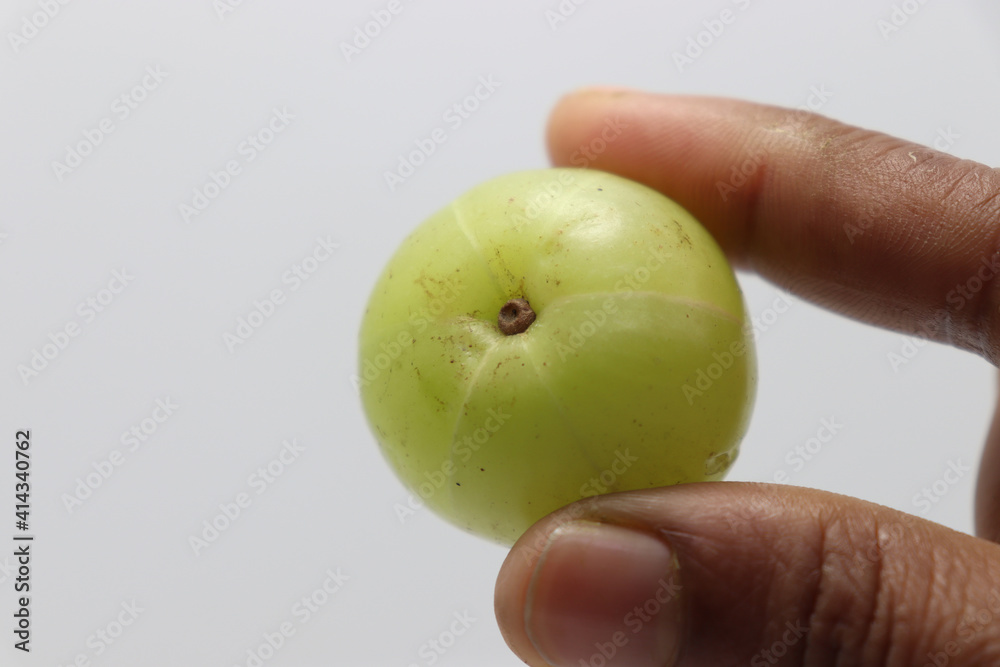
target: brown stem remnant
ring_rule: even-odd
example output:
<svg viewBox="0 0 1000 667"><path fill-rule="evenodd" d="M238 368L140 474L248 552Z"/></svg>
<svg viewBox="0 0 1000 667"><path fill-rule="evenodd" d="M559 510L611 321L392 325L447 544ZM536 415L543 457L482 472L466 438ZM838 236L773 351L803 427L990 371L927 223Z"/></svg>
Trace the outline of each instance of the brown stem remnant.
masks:
<svg viewBox="0 0 1000 667"><path fill-rule="evenodd" d="M536 320L536 315L526 300L521 298L508 300L499 311L498 322L499 327L502 332L507 335L511 335L523 333Z"/></svg>

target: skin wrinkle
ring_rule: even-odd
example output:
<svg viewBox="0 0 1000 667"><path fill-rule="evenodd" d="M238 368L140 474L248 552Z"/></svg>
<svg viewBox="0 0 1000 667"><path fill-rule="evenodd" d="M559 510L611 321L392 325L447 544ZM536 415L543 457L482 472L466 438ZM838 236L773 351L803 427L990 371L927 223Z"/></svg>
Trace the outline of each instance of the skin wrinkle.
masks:
<svg viewBox="0 0 1000 667"><path fill-rule="evenodd" d="M857 303L870 300L871 285L865 281L856 279L849 267L845 266L835 282L818 281L811 291L820 292L819 285L823 285L820 302L839 310L838 302L845 301ZM824 175L815 179L817 192L813 210L802 216L807 223L821 217L819 211L823 209L838 209L837 203L844 198L835 188L835 184L844 180L839 174L844 168L840 165L819 164ZM802 282L791 277L801 275L801 271L795 268L789 268L778 273L767 263L762 267L749 262L744 262L766 277L787 286ZM750 240L746 244L749 249L755 245L753 230L758 226L753 220L767 214L758 212L750 216L751 222L746 223ZM848 144L870 139L870 133L849 130L846 134ZM899 225L877 225L865 233L871 237L898 229ZM835 254L834 244L821 244L819 248L812 248L814 254ZM748 250L738 253L741 257L748 253L752 256L765 254L762 249ZM883 311L884 305L874 302L869 310L876 312ZM887 155L899 147L886 145L883 152ZM859 251L852 245L846 252L847 258ZM754 192L751 199L764 200L769 198ZM779 250L773 254L780 256L790 254L787 250ZM824 143L831 141L830 137L837 133L826 133ZM845 221L850 220L850 214L839 214ZM811 156L805 161L809 164L815 164L815 159ZM914 259L903 264L915 264L920 260ZM857 295L853 300L848 296L852 291ZM807 261L801 263L810 265L816 262ZM813 223L821 229L824 225ZM902 232L896 232L896 236L902 236ZM800 232L801 237L809 235ZM766 159L763 166L767 169ZM844 261L838 263L845 264L850 262ZM756 207L750 206L752 212Z"/></svg>
<svg viewBox="0 0 1000 667"><path fill-rule="evenodd" d="M973 208L976 210L981 209L997 218L1000 223L1000 184L991 192L987 189L985 190L986 194L984 199L975 203ZM994 169L989 169L993 182L1000 181L1000 170Z"/></svg>
<svg viewBox="0 0 1000 667"><path fill-rule="evenodd" d="M925 243L940 246L951 246L960 252L970 250L975 243L976 231L982 231L978 216L973 208L967 205L967 200L974 197L974 191L985 188L980 175L984 167L975 163L964 161L954 162L952 157L936 154L917 164L910 163L903 155L911 151L913 145L902 145L894 152L893 162L900 165L900 172L887 179L878 179L887 184L902 180L910 191L934 194L928 197L911 202L904 200L909 212L924 219L924 224L915 226L917 230L923 230L925 234L917 238ZM927 224L928 219L938 221L936 225ZM994 183L995 187L1000 191L1000 184ZM947 167L947 171L942 174L942 167Z"/></svg>
<svg viewBox="0 0 1000 667"><path fill-rule="evenodd" d="M876 247L893 248L889 257L897 261L900 269L915 269L925 262L926 253L919 251L931 245L942 236L922 226L913 226L910 217L921 212L911 206L910 194L924 185L914 180L912 172L913 166L900 158L913 147L896 140L874 138L870 135L858 139L868 143L858 148L857 153L844 155L842 161L845 165L835 177L839 182L850 181L846 174L852 163L859 163L869 166L861 172L865 178L875 184L870 193L876 197L882 211L894 212L874 221L874 231L885 233L883 242L869 245ZM904 211L910 215L900 215L898 198L900 194L910 210ZM832 196L833 201L851 200L835 192Z"/></svg>
<svg viewBox="0 0 1000 667"><path fill-rule="evenodd" d="M993 664L1000 664L1000 647L997 646L996 637L990 634L991 627L988 627L976 633L974 652L986 653L995 656ZM996 600L1000 598L1000 582L995 578L990 581L990 589L988 593L988 600L993 599L992 607L987 607L993 616L989 626L1000 624L1000 615L996 610ZM994 564L984 557L980 556L974 568L970 564L965 575L965 580L969 581L973 579L977 571L993 569ZM969 599L969 588L964 588L962 598L971 613L976 613L987 605L976 603ZM938 581L938 589L946 587L949 583ZM998 597L993 597L994 591Z"/></svg>
<svg viewBox="0 0 1000 667"><path fill-rule="evenodd" d="M858 640L858 649L864 659L869 661L873 664L888 664L887 655L888 650L893 644L890 640L891 633L893 626L893 601L885 599L890 596L891 589L885 580L885 565L884 558L880 557L873 564L874 573L872 573L874 592L866 598L863 593L859 598L871 600L870 613L862 626ZM872 634L875 627L883 625L889 629L880 639L877 646L873 646ZM877 546L880 542L881 526L877 518L873 518L872 530ZM872 659L871 654L873 650L878 654L876 659ZM862 590L863 582L859 582L859 586L855 590ZM844 575L850 576L849 569Z"/></svg>
<svg viewBox="0 0 1000 667"><path fill-rule="evenodd" d="M1000 361L996 330L995 322L997 318L998 304L1000 304L1000 285L995 275L989 281L984 283L982 288L972 296L970 316L972 327L967 345L978 350L980 354L996 366ZM1000 226L997 227L992 243L992 247L997 248L1000 241ZM994 256L998 251L994 250L988 257Z"/></svg>
<svg viewBox="0 0 1000 667"><path fill-rule="evenodd" d="M993 335L997 305L1000 301L1000 283L993 275L989 280L983 281L980 289L974 293L962 309L966 313L969 326L964 343L968 346L978 350L982 355L994 363L997 361L997 347ZM972 195L965 192L966 187L981 188L978 184L978 175L971 177L963 175L959 179L944 200L945 204L950 199L959 199L958 204L950 206L962 211L964 200ZM988 260L995 256L1000 245L1000 225L994 225L991 229L983 252L979 253L979 258ZM977 273L980 265L977 261L972 268L964 284L974 276L978 279ZM966 184L971 180L976 182L971 186ZM968 225L974 230L976 225Z"/></svg>
<svg viewBox="0 0 1000 667"><path fill-rule="evenodd" d="M926 226L915 226L917 232L922 229L926 232L922 235L913 234L914 225L908 223L907 218L903 217L900 222L887 225L878 225L875 230L876 234L886 228L891 234L873 247L882 246L897 248L894 255L898 263L898 270L917 269L927 264L933 250L947 240L948 228L945 224L940 224L933 228ZM901 176L920 167L899 160L899 155L910 153L908 145L903 144L893 148L891 152L885 154L885 158L881 167L892 170L894 163L903 166ZM949 334L945 338L945 342L960 343L964 341L975 349L981 350L983 346L969 343L967 335L960 335L953 325L942 330ZM954 285L943 279L939 292L941 296L936 308L951 312L945 297ZM912 176L903 179L908 185L907 190L927 188ZM884 180L879 173L879 169L871 169L869 177L879 182ZM927 213L912 209L926 218ZM944 218L949 214L943 212L937 217ZM928 313L935 313L935 309L927 308ZM972 232L963 235L971 236ZM915 327L910 331L917 332Z"/></svg>
<svg viewBox="0 0 1000 667"><path fill-rule="evenodd" d="M962 215L961 211L966 209L963 200L968 198L969 178L968 166L958 166L949 168L948 177L934 169L934 174L915 173L910 180L913 189L927 192L934 191L936 202L922 202L929 210L917 208L912 212L925 220L934 219L940 221L935 226L925 225L917 228L926 232L921 236L914 237L913 242L921 241L924 247L930 250L941 247L950 246L960 251L972 250L980 227L975 220L970 220L970 214ZM926 260L931 253L915 253L920 260ZM910 170L917 170L922 165L913 165ZM952 203L956 199L960 200Z"/></svg>
<svg viewBox="0 0 1000 667"><path fill-rule="evenodd" d="M895 641L898 614L897 607L901 605L906 607L907 603L905 597L896 595L890 586L891 599L886 603L887 611L883 618L884 624L887 629L881 638L879 655L885 664L912 664L918 660L915 646ZM915 627L925 627L928 620L925 612L921 613L921 609L926 609L929 599L926 593L924 598L915 606L916 610L908 613L916 619L912 624ZM905 581L915 581L910 569L909 561L901 558L896 565L903 572L899 576ZM929 591L930 586L924 590Z"/></svg>
<svg viewBox="0 0 1000 667"><path fill-rule="evenodd" d="M897 622L889 625L887 635L891 643L909 651L904 660L886 664L913 665L909 658L925 662L928 654L944 651L949 642L955 642L961 648L954 664L962 664L971 657L990 658L994 660L975 664L994 664L1000 651L994 642L966 642L957 634L964 614L977 611L981 607L969 599L969 593L978 594L983 590L976 573L997 569L991 559L984 559L981 566L971 567L964 553L956 553L951 543L943 543L926 534L925 526L917 525L911 539L924 555L924 559L912 563L902 554L898 554L890 561L894 570L890 573L896 581L913 581L913 585L907 587L911 594L897 601L896 614L910 619L905 623ZM914 573L911 569L914 564L922 568ZM906 629L913 633L913 637L907 637ZM979 561L979 553L974 558ZM900 613L901 607L906 613Z"/></svg>
<svg viewBox="0 0 1000 667"><path fill-rule="evenodd" d="M980 178L970 178L967 173L981 174L985 168L974 163L959 163L956 168L944 154L926 154L927 158L914 163L909 156L919 146L854 128L842 127L826 133L817 133L822 149L815 146L801 159L809 173L818 172L812 209L801 216L802 230L789 230L783 236L770 229L766 233L782 238L829 238L830 225L824 221L828 211L840 209L835 202L859 200L856 193L838 191L837 184L854 182L846 172L857 164L866 165L862 181L876 183L871 189L878 209L898 211L891 217L875 217L871 228L866 231L860 245L844 245L845 237L832 239L841 242L843 255L838 258L836 243L804 248L806 257L790 262L780 274L771 267L779 263L774 259L791 255L786 248L767 248L753 238L764 225L755 221L766 216L752 201L780 197L781 191L763 195L753 191L747 200L750 210L746 231L751 237L736 256L763 276L791 287L791 277L807 272L811 266L833 263L844 268L831 276L834 285L823 304L843 312L847 308L837 305L847 294L838 294L838 288L861 295L872 294L872 284L853 271L858 252L873 256L879 247L895 249L879 256L886 264L885 271L911 275L940 294L938 303L927 309L928 321L941 310L949 313L940 332L943 342L959 345L995 361L997 346L982 333L996 328L982 325L985 313L987 324L996 317L993 305L1000 302L996 284L980 291L958 312L945 298L954 287L954 274L960 271L960 260L970 256L991 230L956 213L980 186ZM869 312L884 311L886 301L907 299L906 295L888 292L876 297ZM928 262L943 257L951 262L952 273L943 275L928 270ZM934 198L941 202L927 212L926 191L938 193ZM942 164L955 174L953 184L942 180ZM900 330L900 323L881 317L881 323ZM822 155L829 152L839 156L832 165ZM847 207L839 217L850 221L853 211ZM902 193L905 206L889 204ZM958 249L950 254L943 246L948 244ZM745 260L746 255L762 257L760 261ZM920 327L910 327L909 332L918 334ZM816 226L816 232L809 232L809 225ZM925 222L937 218L938 224ZM914 218L925 221L916 225Z"/></svg>
<svg viewBox="0 0 1000 667"><path fill-rule="evenodd" d="M802 650L803 664L831 664L854 667L861 665L900 666L914 664L911 658L943 649L954 629L947 625L941 628L944 638L925 633L915 639L906 634L928 626L927 618L941 618L941 614L930 611L930 605L966 589L970 583L967 576L958 576L949 569L954 558L933 560L929 572L917 580L947 581L947 590L937 590L939 586L914 586L912 590L924 593L916 604L907 604L905 599L898 599L893 590L907 588L906 559L906 546L887 540L885 550L877 550L882 531L892 535L877 516L841 514L833 510L828 516L818 517L820 577L816 583L809 614L810 640ZM859 579L855 567L857 556L863 555L871 569L864 568ZM894 646L911 648L905 655L891 655ZM859 604L869 611L862 617L859 613ZM872 634L880 638L877 646L873 643ZM942 573L939 569L941 562L949 571ZM877 553L877 559L868 558L869 553Z"/></svg>
<svg viewBox="0 0 1000 667"><path fill-rule="evenodd" d="M963 561L947 548L942 554L939 547L931 542L927 551L930 575L923 578L930 583L923 589L925 593L919 627L926 629L916 656L923 656L945 650L947 644L954 641L962 646L959 658L979 654L996 655L995 651L986 646L973 647L962 641L958 634L958 628L964 614L971 605L967 595L970 589L978 588L974 572L963 567ZM928 619L944 618L946 622L935 625Z"/></svg>
<svg viewBox="0 0 1000 667"><path fill-rule="evenodd" d="M781 609L788 607L794 609L794 613L782 612L767 616L779 618L787 617L794 625L798 619L803 619L809 630L796 644L789 648L789 653L796 652L801 658L808 655L813 638L812 631L815 614L823 594L824 577L823 572L824 554L826 549L828 536L823 527L823 519L819 515L809 522L810 532L815 532L818 539L814 547L811 542L803 543L799 537L803 532L798 532L794 538L798 543L792 553L796 556L796 561L804 560L802 552L806 552L814 565L809 569L814 575L805 582L813 592L808 600L794 599L788 600L787 591L780 585L785 576L772 580L778 585L773 585L770 596L784 603L780 605ZM781 636L786 626L783 622L777 624L777 635ZM773 639L762 638L761 645L772 646ZM769 609L774 605L769 604Z"/></svg>
<svg viewBox="0 0 1000 667"><path fill-rule="evenodd" d="M778 496L762 506L756 503L744 510L740 517L740 543L747 545L747 554L757 554L764 545L772 544L775 548L767 550L768 557L760 561L754 587L746 593L744 607L757 623L755 645L761 650L766 650L782 637L786 620L793 623L811 618L811 612L803 614L803 601L798 597L790 597L788 589L780 584L790 580L798 582L798 588L815 590L812 605L820 598L822 581L820 573L826 537L823 527L825 509L819 508L817 516L795 517L789 521L786 511L790 507ZM804 655L809 641L808 633L803 639L788 647L788 653ZM734 552L732 543L728 549L719 549L720 555L725 558L738 558L746 563L751 556ZM817 535L820 541L816 547L811 540L802 540L802 534ZM763 605L753 599L762 595L765 599Z"/></svg>
<svg viewBox="0 0 1000 667"><path fill-rule="evenodd" d="M979 332L978 342L984 356L996 365L1000 359L1000 333L997 326L998 312L1000 312L1000 276L993 276L974 297L972 315L974 330ZM990 170L992 183L995 191L984 198L981 203L977 203L974 211L985 210L987 216L991 216L995 219L1000 218L1000 211L998 205L1000 201L1000 179L996 170ZM1000 219L994 225L988 248L987 260L996 257L1000 252Z"/></svg>
<svg viewBox="0 0 1000 667"><path fill-rule="evenodd" d="M934 618L939 614L936 607L961 609L961 603L955 605L950 598L955 594L950 585L951 574L949 564L950 554L943 554L943 559L936 548L932 545L926 551L932 578L926 589L923 603L918 609L923 612L920 627L928 628L934 625L928 620ZM948 632L943 624L938 624L937 633L928 639L924 648L931 650L936 646L944 647L948 640ZM968 583L968 578L964 578L962 583ZM943 597L937 599L938 594Z"/></svg>
<svg viewBox="0 0 1000 667"><path fill-rule="evenodd" d="M843 528L840 518L835 512L829 519L819 518L818 579L815 585L815 592L810 600L808 622L809 631L806 635L806 641L801 655L806 665L815 658L836 658L835 664L856 663L856 656L851 656L849 647L845 650L843 642L838 639L839 629L848 621L838 607L838 602L844 595L843 576L844 569L840 564L845 556L845 549L839 547L841 542L846 539L849 547L851 543L848 531L838 534L834 531Z"/></svg>

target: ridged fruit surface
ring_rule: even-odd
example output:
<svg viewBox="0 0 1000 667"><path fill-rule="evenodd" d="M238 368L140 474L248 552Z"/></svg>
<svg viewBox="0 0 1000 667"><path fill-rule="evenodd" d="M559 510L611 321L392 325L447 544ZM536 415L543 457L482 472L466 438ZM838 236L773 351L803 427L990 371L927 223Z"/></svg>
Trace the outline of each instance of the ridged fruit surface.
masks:
<svg viewBox="0 0 1000 667"><path fill-rule="evenodd" d="M511 545L533 522L563 505L594 494L721 479L734 461L749 421L756 387L755 356L743 298L730 265L711 236L686 210L653 189L608 173L575 169L550 169L507 174L472 189L418 227L401 245L374 286L361 327L358 379L365 413L387 460L417 498L459 527ZM536 318L521 333L504 333L497 321L501 308L516 298L525 300Z"/></svg>

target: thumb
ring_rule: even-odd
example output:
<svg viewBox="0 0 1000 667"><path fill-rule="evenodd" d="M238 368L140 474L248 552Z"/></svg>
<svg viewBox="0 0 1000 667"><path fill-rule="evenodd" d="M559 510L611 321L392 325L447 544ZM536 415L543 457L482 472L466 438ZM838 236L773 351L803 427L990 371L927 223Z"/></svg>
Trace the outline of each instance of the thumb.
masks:
<svg viewBox="0 0 1000 667"><path fill-rule="evenodd" d="M894 510L826 492L786 486L737 483L704 483L594 497L575 503L538 522L516 543L501 569L496 588L496 615L507 643L528 665L567 667L750 665L956 666L1000 664L1000 547Z"/></svg>

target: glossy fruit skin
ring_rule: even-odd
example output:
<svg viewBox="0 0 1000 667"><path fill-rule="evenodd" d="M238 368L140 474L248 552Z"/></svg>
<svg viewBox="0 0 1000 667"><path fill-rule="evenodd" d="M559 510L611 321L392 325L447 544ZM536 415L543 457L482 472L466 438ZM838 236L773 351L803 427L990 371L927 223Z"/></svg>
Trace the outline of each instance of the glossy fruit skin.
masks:
<svg viewBox="0 0 1000 667"><path fill-rule="evenodd" d="M586 495L721 479L734 461L750 419L756 388L756 358L742 294L723 253L706 230L683 208L650 188L605 172L568 168L521 172L499 177L470 190L417 228L401 245L374 286L361 327L358 381L364 410L388 462L412 492L457 526L505 544L512 544L535 520ZM527 300L538 318L522 334L504 335L497 324L499 309L515 297Z"/></svg>

